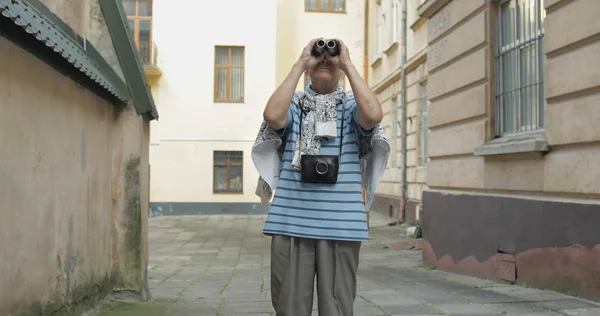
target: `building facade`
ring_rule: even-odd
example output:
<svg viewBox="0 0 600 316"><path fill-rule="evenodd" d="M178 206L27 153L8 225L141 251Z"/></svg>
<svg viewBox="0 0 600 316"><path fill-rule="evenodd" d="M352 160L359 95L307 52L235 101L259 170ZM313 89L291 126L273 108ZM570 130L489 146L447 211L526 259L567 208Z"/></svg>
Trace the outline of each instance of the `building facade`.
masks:
<svg viewBox="0 0 600 316"><path fill-rule="evenodd" d="M77 2L58 0L30 0L14 1L0 0L0 201L0 315L79 315L116 289L143 299L148 298L147 275L147 219L149 180L149 121L159 118L146 84L141 63L127 36L126 25L120 13L120 0L93 0Z"/></svg>
<svg viewBox="0 0 600 316"><path fill-rule="evenodd" d="M263 118L262 113L270 96L287 75L310 39L321 36L341 38L349 47L354 64L360 72L364 69L363 56L364 2L355 0L322 1L318 0L301 1L265 0L254 2L238 0L211 3L211 10L205 10L203 4L180 0L180 5L172 1L156 0L152 1L128 1L130 26L142 57L146 56L151 66L146 69L154 97L161 112L161 121L151 123L151 216L179 214L264 213L264 209L255 193L258 175L250 156L252 146ZM215 29L201 39L184 42L182 29ZM309 81L307 77L299 80L298 90L304 90ZM246 13L256 10L256 6L261 8L260 18ZM229 13L226 20L215 12L225 12ZM341 82L348 90L351 86L342 78ZM181 6L190 8L182 13Z"/></svg>
<svg viewBox="0 0 600 316"><path fill-rule="evenodd" d="M153 75L152 90L161 114L161 120L151 125L151 216L179 214L265 213L255 192L258 176L251 159L251 149L261 123L264 107L275 87L276 31L276 0L247 1L239 0L212 2L208 11L204 2L177 0L154 0L153 2L137 1L150 6L143 12L135 12L133 4L129 15L134 31L145 32L133 37L146 39L139 47L142 55L144 46L157 47L156 68L161 75ZM260 17L249 13L260 7ZM152 21L143 27L136 27L144 21ZM211 30L198 33L192 30Z"/></svg>
<svg viewBox="0 0 600 316"><path fill-rule="evenodd" d="M427 122L429 131L426 135L427 169L423 178L426 188L422 196L423 256L425 263L444 270L519 283L593 297L600 297L600 231L597 226L600 220L600 129L595 125L599 117L600 70L595 64L600 48L600 26L597 22L600 2L587 0L468 0L436 0L408 1L408 62L406 67L410 70L410 46L424 48L423 69L413 77L406 76L408 103L423 94L428 103L427 115L420 115L422 122ZM390 77L385 74L378 77L378 67L387 68L386 44L376 45L370 40L382 57L381 63L371 56L373 79ZM411 83L425 77L427 84L422 93L410 90ZM418 156L408 154L408 171ZM419 108L408 106L408 121ZM407 136L407 147L409 154L413 143ZM382 11L391 6L382 0ZM406 122L409 132L420 129L411 126ZM379 93L382 100L389 100L388 95ZM378 90L378 80L371 84ZM385 28L377 33L386 36Z"/></svg>
<svg viewBox="0 0 600 316"><path fill-rule="evenodd" d="M382 105L384 116L382 123L387 136L391 141L392 151L387 170L382 181L377 188L372 210L381 212L392 218L414 225L418 219L422 193L427 187L427 166L429 161L427 151L428 122L427 118L429 99L427 95L428 72L427 47L428 22L417 14L417 10L421 2L417 0L409 0L405 3L400 0L368 0L368 45L369 83ZM403 70L405 81L403 85L402 76ZM406 20L401 19L405 11ZM407 38L403 46L403 36ZM403 154L403 142L406 147ZM402 114L405 110L404 121Z"/></svg>

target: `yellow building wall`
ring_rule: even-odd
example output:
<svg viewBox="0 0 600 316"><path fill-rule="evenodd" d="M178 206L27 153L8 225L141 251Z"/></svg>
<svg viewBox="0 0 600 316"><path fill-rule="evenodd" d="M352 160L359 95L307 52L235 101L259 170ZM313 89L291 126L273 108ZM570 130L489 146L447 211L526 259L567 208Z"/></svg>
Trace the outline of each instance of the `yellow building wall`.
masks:
<svg viewBox="0 0 600 316"><path fill-rule="evenodd" d="M151 202L259 202L254 192L258 176L250 157L250 149L262 121L262 113L270 95L275 90L276 60L276 12L277 4L275 0L246 1L240 0L210 2L209 7L205 2L178 0L154 0L153 39L158 48L158 67L163 73L153 85L153 94L161 116L159 122L153 122L151 128ZM214 77L215 45L245 46L244 103L214 103ZM213 150L244 151L244 194L213 194ZM248 13L256 10L260 7L260 18ZM227 12L227 18L215 12Z"/></svg>

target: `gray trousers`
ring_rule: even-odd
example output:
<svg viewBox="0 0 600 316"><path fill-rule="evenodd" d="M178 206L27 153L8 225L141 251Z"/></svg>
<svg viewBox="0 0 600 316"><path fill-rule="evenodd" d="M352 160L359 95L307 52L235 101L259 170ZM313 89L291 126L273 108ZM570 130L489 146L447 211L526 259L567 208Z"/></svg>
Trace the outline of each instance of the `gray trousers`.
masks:
<svg viewBox="0 0 600 316"><path fill-rule="evenodd" d="M317 280L318 310L320 316L352 316L357 284L356 275L359 263L359 255L361 242L322 240L301 238L277 235L272 237L271 252L271 283L272 303L277 316L310 316L313 308L313 298L315 275Z"/></svg>

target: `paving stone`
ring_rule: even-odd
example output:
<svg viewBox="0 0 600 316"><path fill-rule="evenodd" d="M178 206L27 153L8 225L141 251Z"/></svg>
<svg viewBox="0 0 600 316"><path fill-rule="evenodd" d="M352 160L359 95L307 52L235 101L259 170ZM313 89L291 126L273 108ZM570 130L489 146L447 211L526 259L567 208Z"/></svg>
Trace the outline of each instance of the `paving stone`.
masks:
<svg viewBox="0 0 600 316"><path fill-rule="evenodd" d="M541 307L534 303L528 302L515 302L513 303L506 303L488 304L487 306L496 311L500 312L504 312L508 314L522 314L544 312L548 310L542 307Z"/></svg>
<svg viewBox="0 0 600 316"><path fill-rule="evenodd" d="M561 313L550 311L544 311L546 312L528 313L510 313L504 314L502 315L511 316L562 316L566 315Z"/></svg>
<svg viewBox="0 0 600 316"><path fill-rule="evenodd" d="M539 302L538 305L551 310L564 310L585 309L589 309L596 308L599 306L581 300L575 299L564 299L560 300L548 301Z"/></svg>
<svg viewBox="0 0 600 316"><path fill-rule="evenodd" d="M436 309L448 314L454 315L458 314L465 315L471 315L494 314L498 314L498 312L490 308L485 305L481 304L471 303L473 304L442 304L436 305Z"/></svg>
<svg viewBox="0 0 600 316"><path fill-rule="evenodd" d="M393 315L411 315L420 314L441 315L440 311L433 307L425 304L415 304L413 305L398 305L384 306L380 306L381 309L387 313Z"/></svg>
<svg viewBox="0 0 600 316"><path fill-rule="evenodd" d="M596 316L600 315L600 308L583 308L579 309L571 309L561 310L560 312L570 316Z"/></svg>

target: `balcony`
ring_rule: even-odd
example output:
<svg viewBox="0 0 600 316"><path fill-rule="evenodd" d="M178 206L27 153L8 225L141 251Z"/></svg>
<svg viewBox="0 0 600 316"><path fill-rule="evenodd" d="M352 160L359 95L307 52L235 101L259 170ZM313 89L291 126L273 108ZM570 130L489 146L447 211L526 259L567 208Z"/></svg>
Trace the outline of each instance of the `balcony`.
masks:
<svg viewBox="0 0 600 316"><path fill-rule="evenodd" d="M138 45L138 51L142 62L144 66L144 71L148 79L160 77L162 73L160 69L157 64L158 49L155 43L147 42L140 42Z"/></svg>

